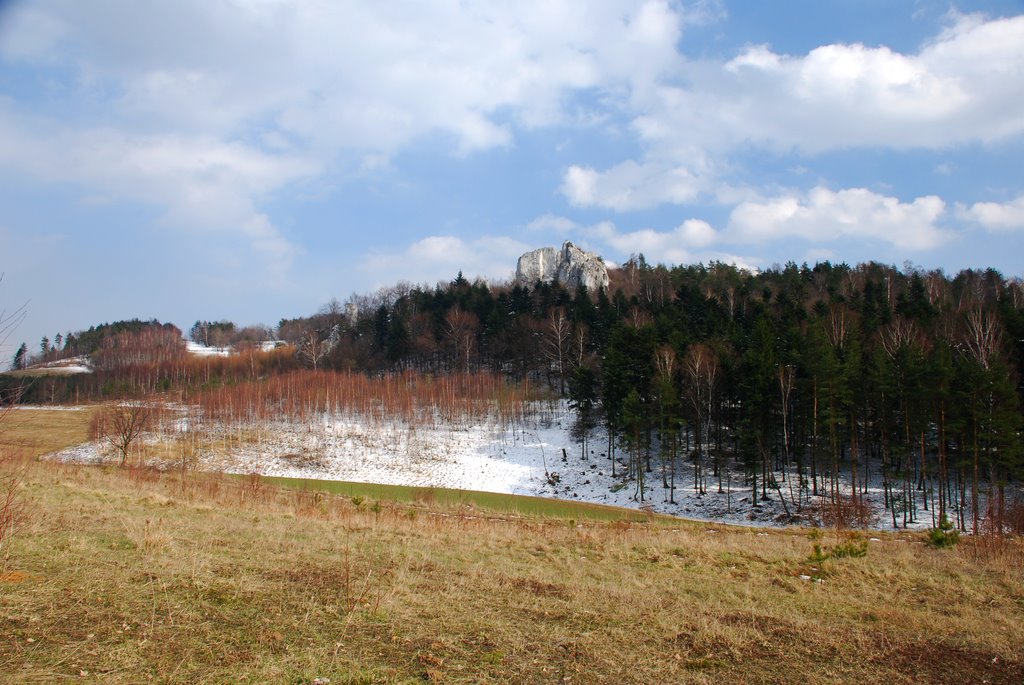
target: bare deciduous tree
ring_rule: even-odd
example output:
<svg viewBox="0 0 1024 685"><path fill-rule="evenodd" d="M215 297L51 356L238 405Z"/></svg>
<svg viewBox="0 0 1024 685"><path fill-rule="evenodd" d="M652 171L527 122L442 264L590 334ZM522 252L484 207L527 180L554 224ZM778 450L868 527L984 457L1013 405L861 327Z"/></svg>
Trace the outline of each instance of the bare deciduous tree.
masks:
<svg viewBox="0 0 1024 685"><path fill-rule="evenodd" d="M321 340L317 331L310 329L303 333L301 344L299 350L299 356L311 366L315 371L320 363L329 351L330 347L328 340Z"/></svg>
<svg viewBox="0 0 1024 685"><path fill-rule="evenodd" d="M579 322L575 327L572 338L572 345L573 365L577 368L583 365L587 351L588 329L585 323Z"/></svg>
<svg viewBox="0 0 1024 685"><path fill-rule="evenodd" d="M965 313L966 325L964 333L964 343L967 347L971 356L986 370L990 369L993 362L998 353L1001 343L1001 331L998 317L992 312L979 306L970 309Z"/></svg>
<svg viewBox="0 0 1024 685"><path fill-rule="evenodd" d="M717 380L719 366L717 357L712 349L706 345L697 343L689 347L683 363L683 372L687 380L686 393L695 412L695 439L698 456L695 475L695 488L702 494L706 492L706 485L703 472L705 463L706 447L710 437L711 415L713 404L713 395Z"/></svg>
<svg viewBox="0 0 1024 685"><path fill-rule="evenodd" d="M105 406L93 416L90 425L90 431L93 439L109 444L118 453L121 467L127 464L132 448L142 433L151 428L155 422L156 411L153 405L143 400Z"/></svg>
<svg viewBox="0 0 1024 685"><path fill-rule="evenodd" d="M883 348L890 359L894 359L900 350L912 347L925 347L926 339L919 327L914 321L901 317L897 317L880 331L879 339Z"/></svg>
<svg viewBox="0 0 1024 685"><path fill-rule="evenodd" d="M550 363L556 367L559 380L560 394L565 395L565 377L566 359L570 342L571 324L562 307L558 307L550 311L545 325L543 342L545 355Z"/></svg>
<svg viewBox="0 0 1024 685"><path fill-rule="evenodd" d="M458 307L454 307L445 315L445 327L448 340L453 348L456 364L461 366L464 371L469 372L472 353L475 346L476 336L479 329L479 320L473 313L465 311Z"/></svg>
<svg viewBox="0 0 1024 685"><path fill-rule="evenodd" d="M840 350L844 348L850 323L850 312L844 305L834 305L829 308L829 313L828 317L824 322L825 332L831 344L836 350Z"/></svg>

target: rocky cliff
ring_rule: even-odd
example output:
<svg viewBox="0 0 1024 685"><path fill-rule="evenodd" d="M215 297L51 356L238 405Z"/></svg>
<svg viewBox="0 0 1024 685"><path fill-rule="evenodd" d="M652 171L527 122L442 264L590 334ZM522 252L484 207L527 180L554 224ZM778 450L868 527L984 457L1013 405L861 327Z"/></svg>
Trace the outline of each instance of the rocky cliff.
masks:
<svg viewBox="0 0 1024 685"><path fill-rule="evenodd" d="M537 281L551 282L556 281L571 290L582 284L589 290L595 291L600 288L608 288L609 279L606 267L597 254L585 252L567 240L559 251L552 247L545 247L523 254L518 261L515 282L522 285L531 285Z"/></svg>

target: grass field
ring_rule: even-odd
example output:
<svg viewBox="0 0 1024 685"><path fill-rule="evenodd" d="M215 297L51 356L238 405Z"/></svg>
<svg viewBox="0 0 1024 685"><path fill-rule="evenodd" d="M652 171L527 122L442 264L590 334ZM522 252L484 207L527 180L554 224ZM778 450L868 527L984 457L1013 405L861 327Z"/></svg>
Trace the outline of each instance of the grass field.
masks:
<svg viewBox="0 0 1024 685"><path fill-rule="evenodd" d="M536 497L453 489L359 483L351 482L275 477L266 477L267 484L294 489L324 492L358 498L399 503L418 503L432 508L453 509L475 508L487 513L537 517L552 517L566 519L591 519L607 521L626 521L676 520L672 518L622 508Z"/></svg>
<svg viewBox="0 0 1024 685"><path fill-rule="evenodd" d="M819 542L826 553L868 543L866 557L811 558L814 541L802 530L755 530L664 520L642 523L545 517L482 517L467 507L422 497L347 494L283 487L264 479L73 466L26 461L19 467L28 517L0 552L0 682L211 683L389 683L969 683L1024 683L1020 645L1024 643L1024 549L1019 541L967 541L951 551L930 549L919 534L867 536L828 531ZM16 443L41 450L74 434L32 437L28 418Z"/></svg>
<svg viewBox="0 0 1024 685"><path fill-rule="evenodd" d="M95 407L84 407L78 409L70 410L34 408L16 408L7 410L0 423L0 451L13 452L32 458L78 444L88 440L89 423Z"/></svg>
<svg viewBox="0 0 1024 685"><path fill-rule="evenodd" d="M305 490L314 490L372 501L387 501L399 503L417 503L435 508L452 509L474 508L487 513L581 519L647 521L658 517L631 510L594 504L477 491L290 478L268 477L265 481L276 486ZM96 407L86 407L79 410L16 409L8 414L0 426L0 449L34 458L89 440L89 421ZM167 445L151 448L165 451ZM171 455L160 454L171 462Z"/></svg>

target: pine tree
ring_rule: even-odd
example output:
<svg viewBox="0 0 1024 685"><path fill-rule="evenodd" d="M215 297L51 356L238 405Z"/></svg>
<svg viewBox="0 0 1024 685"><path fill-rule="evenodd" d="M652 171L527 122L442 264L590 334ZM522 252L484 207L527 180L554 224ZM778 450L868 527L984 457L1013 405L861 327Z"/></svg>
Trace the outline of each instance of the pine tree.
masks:
<svg viewBox="0 0 1024 685"><path fill-rule="evenodd" d="M12 361L12 370L20 370L26 368L27 364L27 345L23 342L17 350Z"/></svg>

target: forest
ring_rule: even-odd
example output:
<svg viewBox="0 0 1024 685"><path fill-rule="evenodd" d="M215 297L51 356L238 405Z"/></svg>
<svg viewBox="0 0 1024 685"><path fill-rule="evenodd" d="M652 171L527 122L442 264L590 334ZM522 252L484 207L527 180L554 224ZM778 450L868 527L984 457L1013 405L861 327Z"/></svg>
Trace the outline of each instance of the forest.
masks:
<svg viewBox="0 0 1024 685"><path fill-rule="evenodd" d="M1018 485L1024 473L1021 406L1024 351L1024 284L992 270L964 270L951 278L941 271L877 264L788 264L755 273L722 263L652 267L641 254L612 272L610 288L595 293L540 281L530 286L471 282L462 276L433 287L402 284L340 303L333 300L312 316L284 320L265 336L287 343L275 349L259 346L260 328L237 329L229 322L195 322L190 336L238 344L238 353L223 357L188 356L180 329L157 322L120 322L65 336L63 348L40 349L44 358L90 355L94 373L34 379L24 393L25 401L71 401L160 393L183 401L212 396L219 389L305 369L380 377L426 378L449 374L488 374L514 385L525 383L566 399L574 413L573 434L584 454L593 449L618 464L643 498L645 479L660 479L665 487L689 487L704 493L738 474L754 498L780 500L788 512L824 501L848 521L866 523L862 499L870 483L882 482L886 513L894 527L907 526L921 509L964 530L1004 530L1021 511Z"/></svg>

